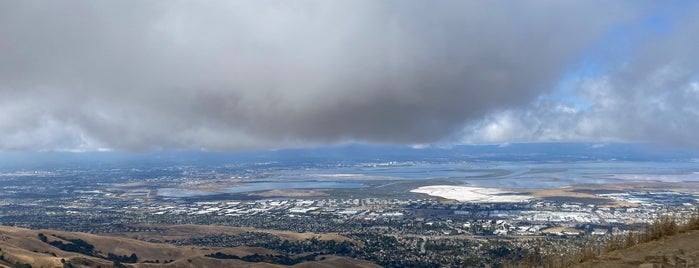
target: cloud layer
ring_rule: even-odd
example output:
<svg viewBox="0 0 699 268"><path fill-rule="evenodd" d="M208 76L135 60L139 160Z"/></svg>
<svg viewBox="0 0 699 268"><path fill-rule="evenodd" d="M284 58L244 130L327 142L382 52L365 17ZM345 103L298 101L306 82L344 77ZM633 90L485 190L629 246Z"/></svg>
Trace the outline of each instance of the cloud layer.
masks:
<svg viewBox="0 0 699 268"><path fill-rule="evenodd" d="M459 134L464 124L498 116L497 111L522 108L541 95L550 92L566 69L579 60L579 55L613 29L644 16L651 9L636 1L512 1L445 1L438 4L418 1L262 1L163 1L159 2L101 1L5 1L0 4L0 150L93 150L106 147L119 150L186 149L227 150L312 145L347 141L405 143L429 143ZM609 94L631 94L615 90L632 81L643 84L644 70L628 70L630 78L608 77L606 89ZM577 135L605 138L624 138L628 135L579 131L572 134L562 131L561 138ZM642 58L650 71L665 59ZM483 141L494 140L491 134L478 136L482 129L466 133ZM526 121L526 112L517 112L515 120ZM659 45L663 48L687 41L678 40ZM484 120L470 128L489 125ZM601 106L595 106L596 113L603 114Z"/></svg>
<svg viewBox="0 0 699 268"><path fill-rule="evenodd" d="M574 101L564 98L540 98L527 106L505 109L491 114L467 126L464 130L464 142L560 141L646 142L675 147L699 148L697 137L699 130L699 54L694 45L699 43L699 6L694 6L673 20L667 29L645 33L636 37L637 44L633 53L616 67L600 74L569 79L565 86Z"/></svg>

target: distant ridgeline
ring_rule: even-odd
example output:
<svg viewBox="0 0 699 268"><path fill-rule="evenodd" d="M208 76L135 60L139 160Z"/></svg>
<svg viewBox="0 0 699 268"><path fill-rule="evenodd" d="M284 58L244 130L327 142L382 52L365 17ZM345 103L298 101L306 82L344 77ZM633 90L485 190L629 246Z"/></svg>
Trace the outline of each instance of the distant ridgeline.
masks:
<svg viewBox="0 0 699 268"><path fill-rule="evenodd" d="M85 168L96 166L103 168L114 168L123 167L134 168L168 166L181 164L194 165L219 165L233 162L243 165L264 162L276 162L270 165L312 165L322 163L378 161L413 161L446 162L457 160L477 159L483 161L524 161L528 160L553 161L617 160L636 161L654 161L685 160L699 158L699 153L695 151L676 149L659 148L644 144L624 143L597 144L589 143L514 143L502 145L458 145L446 147L430 147L418 148L407 146L367 145L349 145L330 147L239 152L207 152L191 151L187 152L165 151L137 154L118 152L90 152L80 153L58 152L0 152L0 169L9 168L54 168L79 166Z"/></svg>

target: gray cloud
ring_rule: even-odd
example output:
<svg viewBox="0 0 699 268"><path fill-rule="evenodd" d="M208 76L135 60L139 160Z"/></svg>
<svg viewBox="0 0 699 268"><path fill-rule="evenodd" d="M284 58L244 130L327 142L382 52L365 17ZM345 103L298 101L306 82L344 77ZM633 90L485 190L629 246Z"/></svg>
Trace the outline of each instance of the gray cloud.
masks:
<svg viewBox="0 0 699 268"><path fill-rule="evenodd" d="M648 8L636 2L608 1L447 1L436 3L413 1L207 1L203 2L181 1L140 2L122 1L2 1L0 9L0 149L53 150L111 148L127 150L147 150L161 148L223 150L293 146L351 141L417 143L437 141L459 131L466 121L479 119L495 110L525 104L553 87L554 82L582 51L611 28L639 17Z"/></svg>
<svg viewBox="0 0 699 268"><path fill-rule="evenodd" d="M647 33L638 37L639 44L629 60L602 74L570 81L573 95L586 106L559 99L542 98L525 107L503 109L467 126L463 133L465 142L558 141L578 141L645 142L685 148L699 148L697 137L699 130L699 54L694 45L699 43L699 6L695 5L684 13L685 17L675 20L669 29L653 33Z"/></svg>

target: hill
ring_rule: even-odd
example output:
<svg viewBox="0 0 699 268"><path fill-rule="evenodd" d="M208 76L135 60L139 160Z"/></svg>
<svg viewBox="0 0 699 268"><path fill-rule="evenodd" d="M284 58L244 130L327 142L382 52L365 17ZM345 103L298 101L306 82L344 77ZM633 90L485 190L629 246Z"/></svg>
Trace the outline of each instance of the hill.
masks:
<svg viewBox="0 0 699 268"><path fill-rule="evenodd" d="M55 267L211 267L290 267L279 263L290 264L291 267L379 267L371 263L359 260L330 255L289 255L261 248L242 247L224 248L208 248L193 246L178 246L161 243L153 243L129 238L49 230L33 230L4 226L0 226L0 267ZM172 231L179 232L183 230Z"/></svg>
<svg viewBox="0 0 699 268"><path fill-rule="evenodd" d="M579 264L573 267L584 268L649 267L696 267L699 263L699 229L687 232L661 238L661 239L639 244L632 247L605 253L589 261Z"/></svg>

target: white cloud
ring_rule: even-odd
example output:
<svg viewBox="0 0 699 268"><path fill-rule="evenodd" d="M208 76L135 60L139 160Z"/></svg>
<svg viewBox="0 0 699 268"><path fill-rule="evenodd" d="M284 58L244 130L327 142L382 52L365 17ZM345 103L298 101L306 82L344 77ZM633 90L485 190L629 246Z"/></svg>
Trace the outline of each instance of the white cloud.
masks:
<svg viewBox="0 0 699 268"><path fill-rule="evenodd" d="M699 53L693 45L699 43L699 15L699 5L691 5L683 11L684 16L671 22L671 28L660 33L654 32L636 37L635 52L621 64L610 66L602 73L586 77L574 77L565 83L567 92L586 104L584 108L575 107L562 98L541 98L527 106L511 108L496 112L481 120L466 126L463 132L463 140L469 142L538 141L642 142L647 142L682 147L699 147L699 141L696 137L699 132ZM509 126L509 131L489 135L491 126Z"/></svg>

